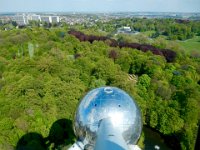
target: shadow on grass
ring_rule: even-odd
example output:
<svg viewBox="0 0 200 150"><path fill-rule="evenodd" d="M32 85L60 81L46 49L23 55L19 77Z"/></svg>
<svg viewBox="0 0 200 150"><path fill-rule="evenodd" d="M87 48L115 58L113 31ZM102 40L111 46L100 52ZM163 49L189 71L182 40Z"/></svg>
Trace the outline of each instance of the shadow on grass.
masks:
<svg viewBox="0 0 200 150"><path fill-rule="evenodd" d="M40 134L35 132L28 133L22 136L18 142L16 148L16 150L46 150L50 148L52 149L56 149L70 144L74 142L75 136L73 131L72 122L71 120L65 119L60 119L55 122L52 125L50 129L49 136L45 138Z"/></svg>

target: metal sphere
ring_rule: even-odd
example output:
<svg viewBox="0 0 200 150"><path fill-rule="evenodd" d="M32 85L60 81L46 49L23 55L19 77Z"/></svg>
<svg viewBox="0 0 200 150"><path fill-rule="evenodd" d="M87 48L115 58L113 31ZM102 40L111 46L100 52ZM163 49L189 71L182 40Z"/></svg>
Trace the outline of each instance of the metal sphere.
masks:
<svg viewBox="0 0 200 150"><path fill-rule="evenodd" d="M142 123L140 110L135 102L127 93L120 89L115 87L102 87L95 89L91 90L82 100L79 105L75 116L75 120L74 127L75 133L79 140L86 144L93 145L95 144L96 139L100 121L103 119L109 119L112 123L117 129L117 130L121 132L124 139L127 144L136 144L140 136L142 127Z"/></svg>

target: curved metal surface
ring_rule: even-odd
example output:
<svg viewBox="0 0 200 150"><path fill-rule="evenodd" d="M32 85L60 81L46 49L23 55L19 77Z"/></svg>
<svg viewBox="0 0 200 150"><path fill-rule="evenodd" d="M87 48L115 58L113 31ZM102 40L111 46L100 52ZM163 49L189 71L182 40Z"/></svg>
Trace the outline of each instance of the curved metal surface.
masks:
<svg viewBox="0 0 200 150"><path fill-rule="evenodd" d="M79 105L75 117L75 122L74 127L75 133L79 140L83 141L84 144L94 145L97 137L97 132L99 128L100 121L103 119L110 119L114 127L122 133L122 136L127 144L136 144L136 143L140 136L142 128L142 123L140 110L135 102L127 93L120 89L115 87L103 87L92 90L88 93L82 100Z"/></svg>

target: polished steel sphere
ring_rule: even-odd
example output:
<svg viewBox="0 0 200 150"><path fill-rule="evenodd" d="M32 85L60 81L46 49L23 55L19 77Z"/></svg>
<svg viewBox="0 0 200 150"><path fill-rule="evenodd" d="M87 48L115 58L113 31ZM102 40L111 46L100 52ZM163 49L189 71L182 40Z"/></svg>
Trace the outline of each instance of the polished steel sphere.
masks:
<svg viewBox="0 0 200 150"><path fill-rule="evenodd" d="M74 127L75 133L79 140L85 144L94 145L96 140L97 134L98 128L99 130L99 125L102 119L110 119L113 125L117 130L121 132L124 139L127 144L136 144L140 136L142 127L142 123L140 110L135 102L127 93L120 89L115 87L103 87L91 90L82 100L79 105L75 116L75 120Z"/></svg>

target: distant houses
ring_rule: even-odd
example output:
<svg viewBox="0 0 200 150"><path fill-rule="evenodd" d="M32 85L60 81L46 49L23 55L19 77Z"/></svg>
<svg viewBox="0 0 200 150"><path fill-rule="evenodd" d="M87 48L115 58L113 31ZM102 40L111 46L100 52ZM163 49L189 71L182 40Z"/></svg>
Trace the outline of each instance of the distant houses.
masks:
<svg viewBox="0 0 200 150"><path fill-rule="evenodd" d="M22 13L16 13L18 14L6 15L1 15L0 13L0 23L4 24L7 23L14 21L15 26L23 26L27 25L33 21L35 21L39 22L42 27L43 23L48 23L46 24L65 22L65 23L70 25L81 24L88 27L94 26L96 23L97 22L108 22L112 17L108 16L110 15L105 15L95 16L83 14L55 14L57 13L51 14L42 13L40 14L30 13L26 13L20 14Z"/></svg>

